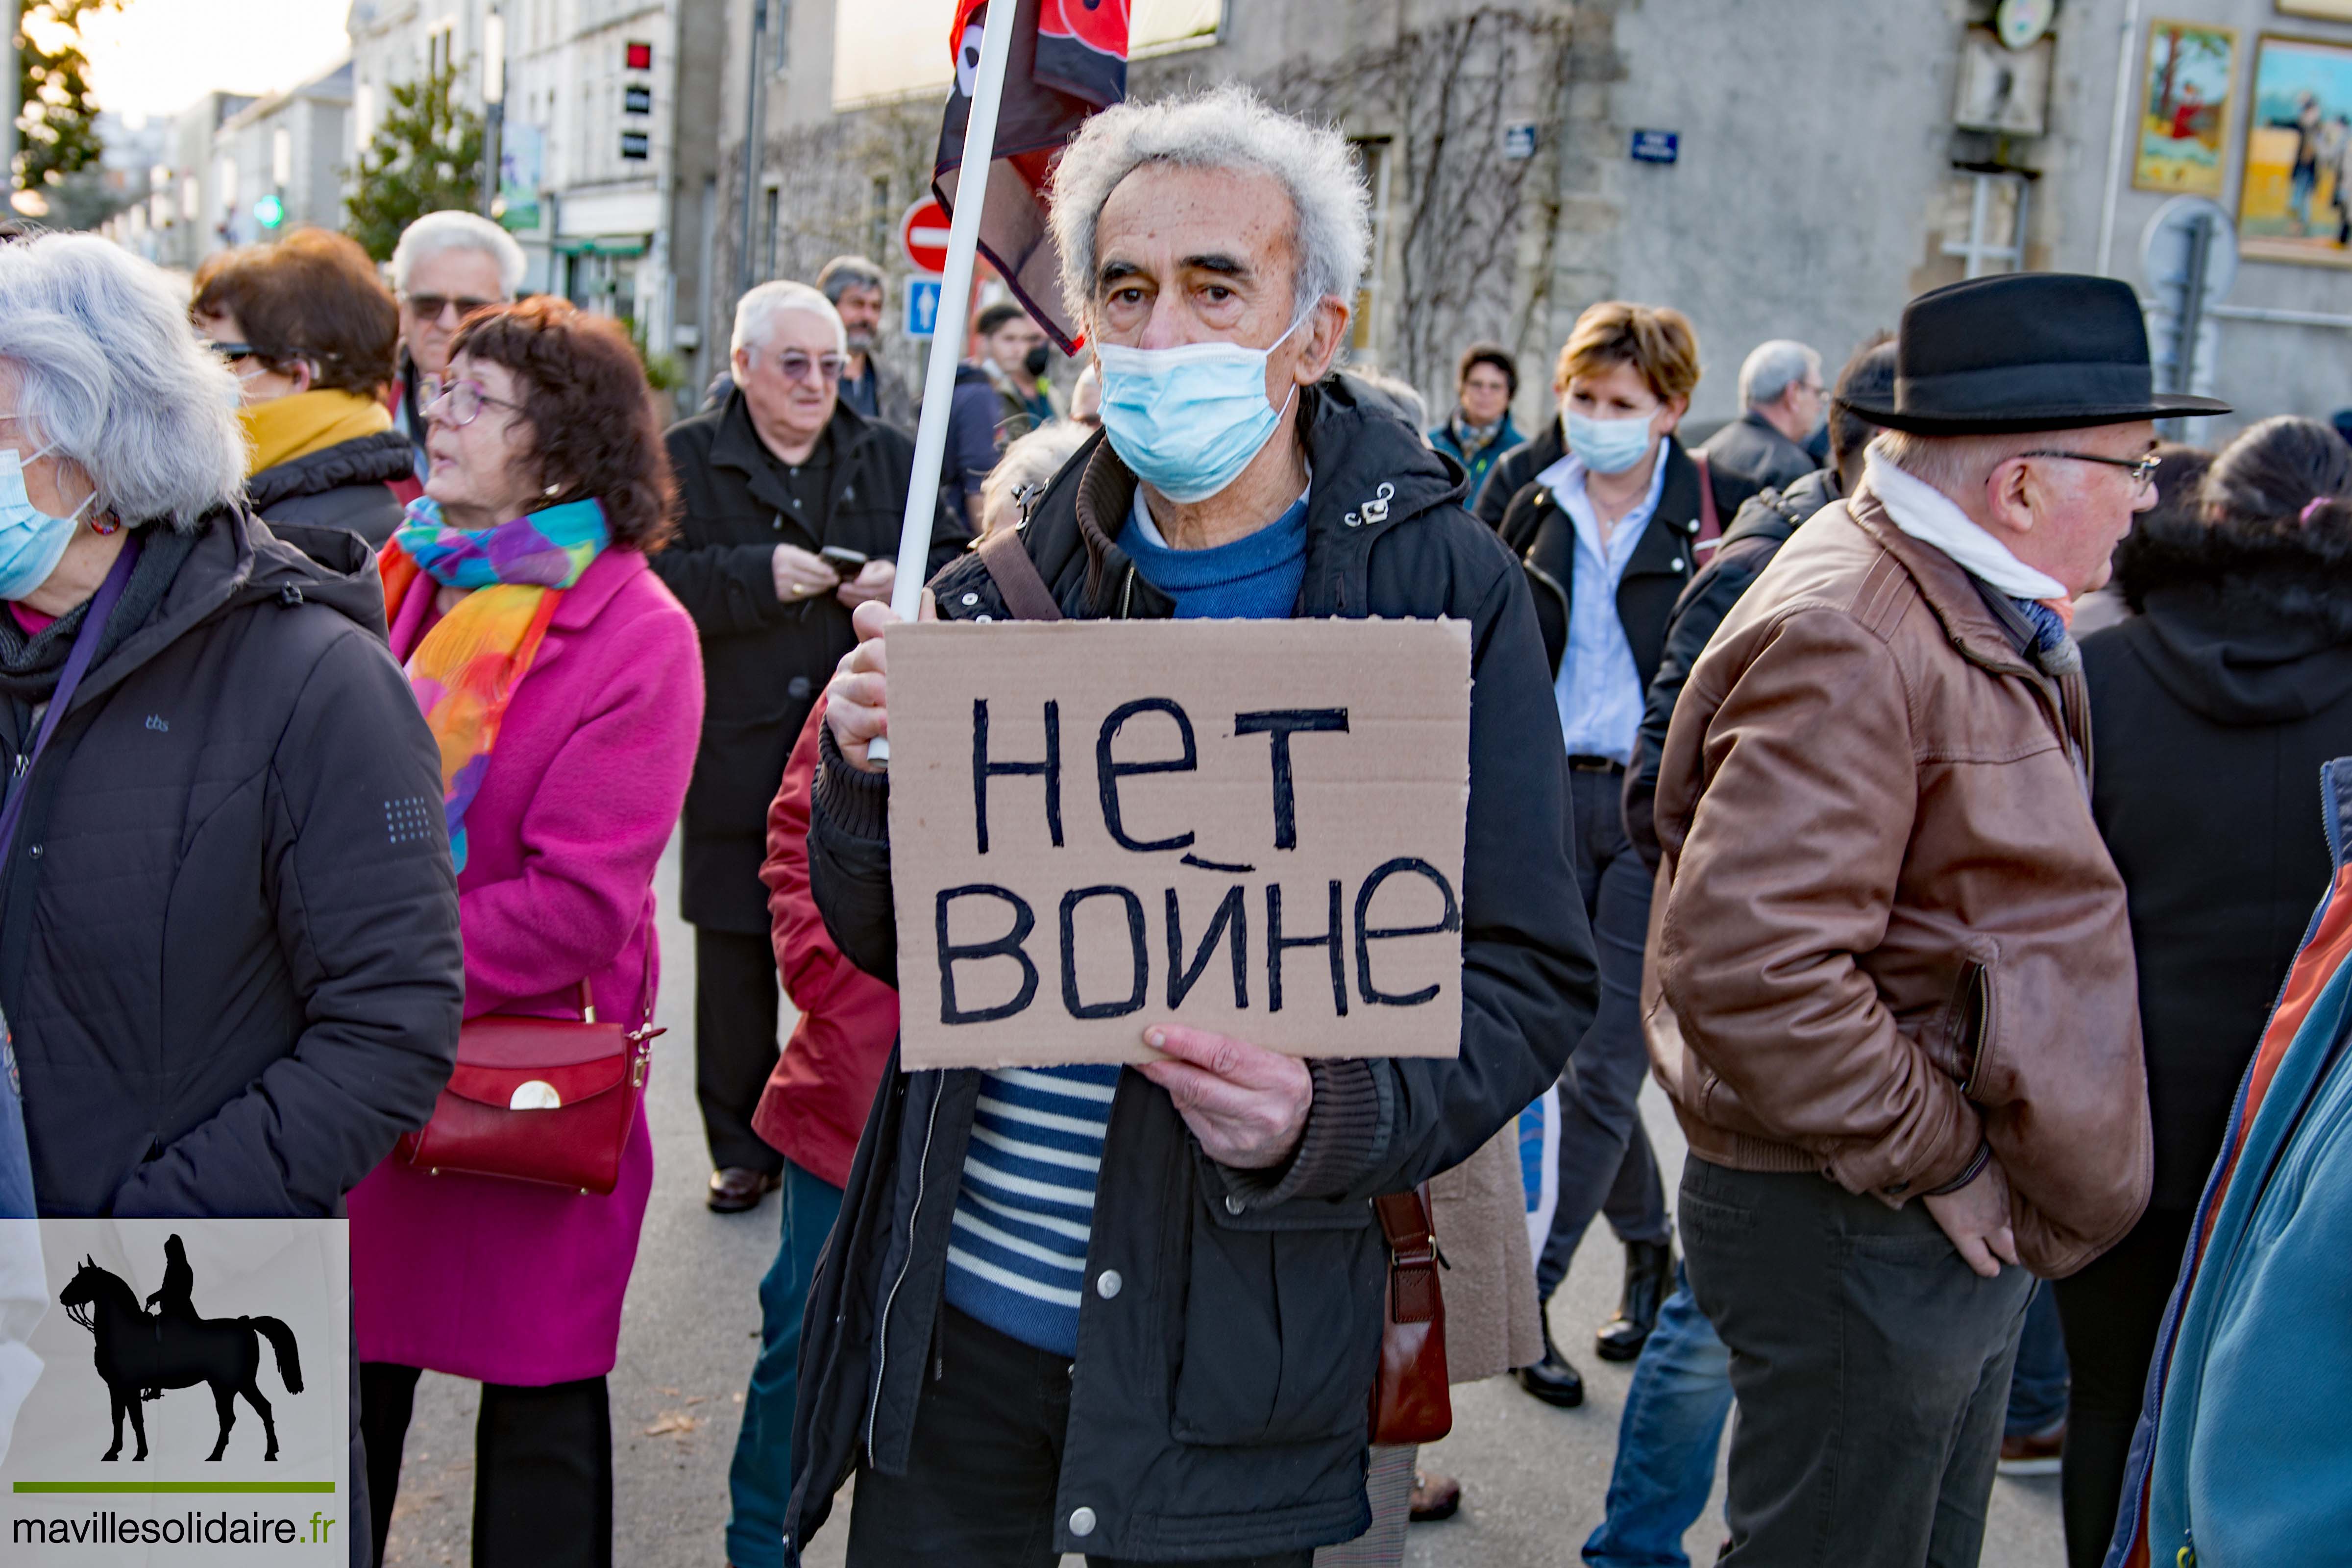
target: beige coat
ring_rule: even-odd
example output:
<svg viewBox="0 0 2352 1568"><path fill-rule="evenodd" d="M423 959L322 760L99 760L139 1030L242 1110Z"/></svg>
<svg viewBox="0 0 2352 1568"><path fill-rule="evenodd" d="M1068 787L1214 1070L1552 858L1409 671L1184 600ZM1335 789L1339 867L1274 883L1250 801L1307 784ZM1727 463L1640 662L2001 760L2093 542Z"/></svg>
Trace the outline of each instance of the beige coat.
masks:
<svg viewBox="0 0 2352 1568"><path fill-rule="evenodd" d="M1543 1347L1517 1148L1518 1130L1516 1119L1462 1164L1435 1177L1430 1184L1434 1230L1448 1268L1441 1271L1449 1380L1455 1384L1473 1382L1541 1360Z"/></svg>

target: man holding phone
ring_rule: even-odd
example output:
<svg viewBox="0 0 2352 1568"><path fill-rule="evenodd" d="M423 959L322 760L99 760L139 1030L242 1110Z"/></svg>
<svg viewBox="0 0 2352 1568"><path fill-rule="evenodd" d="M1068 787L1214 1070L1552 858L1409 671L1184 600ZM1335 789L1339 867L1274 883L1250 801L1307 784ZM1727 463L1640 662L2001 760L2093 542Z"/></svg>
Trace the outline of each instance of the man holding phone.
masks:
<svg viewBox="0 0 2352 1568"><path fill-rule="evenodd" d="M750 1121L778 1052L779 988L765 889L760 881L767 816L793 742L835 664L856 642L848 615L856 605L888 598L913 457L912 440L893 427L861 415L837 395L847 356L844 323L823 292L796 282L770 281L748 292L738 304L732 343L733 390L721 406L673 426L666 437L682 502L678 533L652 563L699 627L706 684L706 718L683 818L682 914L697 928L696 1083L713 1166L707 1203L717 1213L746 1212L778 1184L782 1157L756 1136ZM933 570L963 549L966 531L942 510L934 522Z"/></svg>

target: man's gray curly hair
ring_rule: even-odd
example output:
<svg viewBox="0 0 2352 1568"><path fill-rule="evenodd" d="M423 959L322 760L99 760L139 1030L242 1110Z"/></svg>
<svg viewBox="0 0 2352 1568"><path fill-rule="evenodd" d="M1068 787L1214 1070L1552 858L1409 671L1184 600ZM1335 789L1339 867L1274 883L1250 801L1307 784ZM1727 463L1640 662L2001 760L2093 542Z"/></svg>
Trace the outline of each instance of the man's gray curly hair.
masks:
<svg viewBox="0 0 2352 1568"><path fill-rule="evenodd" d="M1353 308L1370 242L1370 200L1346 140L1330 125L1316 125L1274 110L1245 87L1229 83L1206 92L1151 103L1122 102L1092 117L1061 156L1055 172L1051 222L1061 257L1063 291L1068 309L1083 321L1093 319L1098 215L1121 180L1148 163L1188 168L1253 171L1272 177L1288 194L1296 216L1295 317L1326 296Z"/></svg>
<svg viewBox="0 0 2352 1568"><path fill-rule="evenodd" d="M184 531L194 531L207 512L241 497L248 454L236 414L238 385L227 365L202 345L188 316L186 298L157 267L94 235L49 234L0 246L0 372L14 383L13 412L29 427L18 438L23 451L46 444L83 468L97 488L96 506L134 524L160 521Z"/></svg>

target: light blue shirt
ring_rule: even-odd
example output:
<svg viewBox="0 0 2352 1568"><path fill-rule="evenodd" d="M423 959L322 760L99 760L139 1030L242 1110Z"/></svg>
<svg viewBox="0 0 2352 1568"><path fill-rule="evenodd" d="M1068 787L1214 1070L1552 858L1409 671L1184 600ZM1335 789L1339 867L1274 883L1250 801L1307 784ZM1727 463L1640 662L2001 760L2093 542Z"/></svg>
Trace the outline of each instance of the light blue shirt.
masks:
<svg viewBox="0 0 2352 1568"><path fill-rule="evenodd" d="M1538 476L1572 521L1576 541L1567 643L1554 686L1567 754L1601 756L1627 764L1633 757L1643 709L1643 686L1615 603L1618 585L1661 500L1666 464L1662 444L1646 496L1619 520L1606 545L1585 489L1585 467L1572 455L1565 457Z"/></svg>

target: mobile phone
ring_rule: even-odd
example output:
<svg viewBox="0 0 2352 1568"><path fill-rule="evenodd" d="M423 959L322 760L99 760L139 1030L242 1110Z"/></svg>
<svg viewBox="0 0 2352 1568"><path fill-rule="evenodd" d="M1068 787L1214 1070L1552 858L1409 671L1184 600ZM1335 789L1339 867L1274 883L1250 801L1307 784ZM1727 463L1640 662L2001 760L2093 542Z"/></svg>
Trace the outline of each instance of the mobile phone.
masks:
<svg viewBox="0 0 2352 1568"><path fill-rule="evenodd" d="M819 552L820 558L846 574L853 574L867 563L870 558L864 552L845 546L832 545L823 548Z"/></svg>

